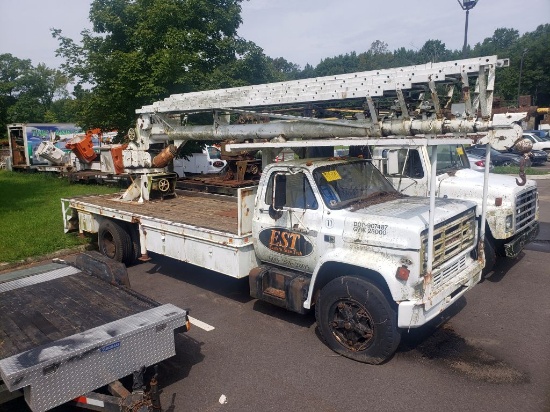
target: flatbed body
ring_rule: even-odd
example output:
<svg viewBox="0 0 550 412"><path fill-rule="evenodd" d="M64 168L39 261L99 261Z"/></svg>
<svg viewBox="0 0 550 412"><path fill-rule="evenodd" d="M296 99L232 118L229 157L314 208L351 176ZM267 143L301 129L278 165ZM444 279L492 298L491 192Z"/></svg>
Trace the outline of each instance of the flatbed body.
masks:
<svg viewBox="0 0 550 412"><path fill-rule="evenodd" d="M139 224L143 232L140 241L147 251L157 253L200 266L236 278L246 277L252 268L258 265L251 235L255 196L257 187L237 188L237 196L229 196L191 191L176 190L176 196L172 198L156 199L141 203L120 200L118 195L102 195L79 197L62 200L66 232L71 229L71 219L78 219L79 232L97 233L102 219L109 218L133 224Z"/></svg>
<svg viewBox="0 0 550 412"><path fill-rule="evenodd" d="M9 391L23 390L27 403L33 411L45 411L128 375L144 366L150 366L175 354L174 330L185 325L187 312L171 304L162 305L125 287L112 284L72 266L53 263L35 268L16 271L0 276L0 377Z"/></svg>

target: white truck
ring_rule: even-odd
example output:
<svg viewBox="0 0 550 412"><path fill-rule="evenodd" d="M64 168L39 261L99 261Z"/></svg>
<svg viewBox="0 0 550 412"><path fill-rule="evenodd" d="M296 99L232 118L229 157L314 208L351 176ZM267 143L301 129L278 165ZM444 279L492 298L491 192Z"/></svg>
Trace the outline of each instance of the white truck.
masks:
<svg viewBox="0 0 550 412"><path fill-rule="evenodd" d="M471 200L477 204L476 215L481 216L483 199L487 204L487 209L485 245L486 273L492 269L498 256L512 258L516 258L527 243L535 239L539 231L538 212L538 198L537 185L534 180L527 180L524 186L518 186L514 177L489 173L488 182L488 191L485 197L483 193L484 183L484 175L470 169L463 146L459 144L450 144L439 147L439 157L436 174L437 178L436 196L440 197ZM430 148L423 145L416 145L404 147L393 147L381 145L373 148L372 153L373 160L386 177L400 193L415 196L429 196L431 171Z"/></svg>
<svg viewBox="0 0 550 412"><path fill-rule="evenodd" d="M475 202L435 197L435 173L431 179L431 197L406 197L394 189L369 160L327 157L271 163L281 149L290 148L303 157L305 149L327 146L385 144L399 146L416 142L432 147L432 164L437 165L437 145L468 142L468 134L490 133L491 86L496 66L507 63L492 56L480 58L287 82L176 95L137 110L141 120L130 134L132 142L122 155L127 169L141 173L123 195L62 199L65 230L98 234L99 251L112 258L128 263L149 258L150 251L238 278L249 277L251 295L302 314L314 307L320 332L330 349L355 360L377 364L391 357L399 344L401 331L423 325L458 299L479 281L484 262L482 235L485 213L477 220ZM239 188L235 197L206 193L175 191L165 200L171 177L160 165L169 163L177 145L189 140L226 140L225 151L261 150L265 166L258 186ZM476 101L483 114L482 118L450 119L442 118L436 88L468 81L475 76L481 85ZM214 112L214 125L190 126L184 120L188 113ZM253 116L266 109L260 116L271 120L244 124L235 120L241 114ZM382 116L386 102L391 105L398 103L403 112L389 119ZM318 117L343 110L354 117L331 120ZM167 151L153 157L150 146L164 142ZM421 109L409 113L407 100L414 96ZM163 200L155 200L155 191L160 193Z"/></svg>

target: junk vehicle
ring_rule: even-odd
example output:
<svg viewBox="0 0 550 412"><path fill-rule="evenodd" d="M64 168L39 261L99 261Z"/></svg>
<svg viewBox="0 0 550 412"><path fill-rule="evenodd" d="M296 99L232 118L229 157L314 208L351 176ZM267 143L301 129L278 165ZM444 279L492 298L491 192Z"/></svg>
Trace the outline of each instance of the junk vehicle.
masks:
<svg viewBox="0 0 550 412"><path fill-rule="evenodd" d="M128 133L132 141L123 153L125 169L141 174L123 194L62 199L64 230L98 234L99 251L107 256L129 264L154 252L237 278L249 277L250 295L301 314L314 308L320 334L332 350L351 359L376 364L389 359L398 346L402 330L422 326L463 295L479 281L484 263L483 244L484 212L477 222L475 202L435 197L435 173L430 197L406 197L394 189L369 160L333 158L334 145L413 144L417 142L432 147L432 165L437 165L438 145L469 142L472 134L491 134L490 111L493 93L482 87L475 101L483 114L483 118L447 119L442 114L436 88L455 85L477 76L481 85L491 85L496 66L508 63L493 56L479 58L228 89L174 95L138 110L138 127ZM258 186L239 187L234 196L176 190L172 183L173 175L164 169L182 143L190 139L231 141L221 147L230 152L261 150L264 168ZM214 125L188 125L186 115L197 112L214 112ZM346 103L362 109L346 109L355 114L353 119L326 120ZM302 159L270 163L283 148L292 148ZM242 115L259 115L271 121L244 123L231 121ZM328 148L332 154L323 158L307 158L308 149ZM386 104L403 109L390 117L382 116ZM149 146L165 142L166 148L161 154L150 153ZM419 106L418 114L406 107L412 95Z"/></svg>
<svg viewBox="0 0 550 412"><path fill-rule="evenodd" d="M10 150L7 169L17 171L32 171L56 173L67 176L73 181L94 181L100 183L107 182L111 183L125 180L129 177L122 173L121 152L123 145L110 143L117 132L103 132L99 129L92 129L85 132L73 124L28 123L8 124L8 131Z"/></svg>
<svg viewBox="0 0 550 412"><path fill-rule="evenodd" d="M18 396L23 392L25 400L33 412L42 412L72 400L75 405L98 410L135 410L146 411L161 410L156 376L149 382L143 382L145 369L175 354L174 332L189 330L188 311L169 304L162 305L131 290L125 265L106 258L97 252L86 252L77 256L75 265L57 262L2 274L0 278L0 308L2 315L0 319L0 403ZM117 380L131 374L134 376L133 391L129 391ZM114 396L93 391L106 385ZM150 389L144 393L143 388L146 383Z"/></svg>
<svg viewBox="0 0 550 412"><path fill-rule="evenodd" d="M59 171L57 166L68 162L66 155L68 151L63 150L67 141L71 139L77 134L82 133L82 129L74 124L64 123L17 123L7 125L10 151L9 164L8 169L19 170L27 169L43 171ZM44 153L45 157L40 156ZM48 143L48 149L45 148Z"/></svg>

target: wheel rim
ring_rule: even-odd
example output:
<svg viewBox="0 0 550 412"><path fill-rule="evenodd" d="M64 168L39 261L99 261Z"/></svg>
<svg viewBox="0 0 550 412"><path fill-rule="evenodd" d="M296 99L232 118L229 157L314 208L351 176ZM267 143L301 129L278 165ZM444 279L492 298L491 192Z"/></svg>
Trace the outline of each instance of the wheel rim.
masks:
<svg viewBox="0 0 550 412"><path fill-rule="evenodd" d="M112 259L115 257L116 251L116 247L113 238L112 234L109 232L103 234L102 239L102 251L104 255Z"/></svg>
<svg viewBox="0 0 550 412"><path fill-rule="evenodd" d="M372 344L375 334L375 324L373 318L365 307L356 301L351 299L344 299L337 302L331 306L329 314L330 315L329 326L335 339L348 350L357 352L365 350Z"/></svg>
<svg viewBox="0 0 550 412"><path fill-rule="evenodd" d="M169 190L170 186L170 184L168 180L164 178L159 180L158 185L160 191L165 192Z"/></svg>

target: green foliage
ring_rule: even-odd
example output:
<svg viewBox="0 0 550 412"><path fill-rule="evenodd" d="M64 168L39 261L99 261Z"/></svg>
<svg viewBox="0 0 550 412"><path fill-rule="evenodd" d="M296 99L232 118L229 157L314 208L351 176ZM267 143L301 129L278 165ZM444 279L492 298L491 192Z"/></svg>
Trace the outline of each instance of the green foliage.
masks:
<svg viewBox="0 0 550 412"><path fill-rule="evenodd" d="M66 62L62 67L69 75L77 77L81 84L91 84L90 93L80 92L78 114L84 127L125 130L133 126L135 119L135 109L172 94L213 88L234 86L271 81L273 76L269 62L261 49L237 36L237 29L241 22L241 0L96 0L91 3L90 16L94 31L84 31L82 44L78 45L70 39L63 36L60 30L53 30L52 35L60 41L57 53L65 58Z"/></svg>
<svg viewBox="0 0 550 412"><path fill-rule="evenodd" d="M519 175L519 166L495 166L491 173L500 174ZM545 175L550 174L548 170L533 168L535 167L529 167L525 169L526 175Z"/></svg>
<svg viewBox="0 0 550 412"><path fill-rule="evenodd" d="M63 122L71 121L71 119L63 116L68 113L58 112L53 102L57 99L68 99L67 86L70 79L60 71L48 68L43 64L33 67L30 60L19 59L9 54L1 54L0 62L0 136L4 136L6 132L6 124L14 122L46 122L50 121Z"/></svg>
<svg viewBox="0 0 550 412"><path fill-rule="evenodd" d="M104 186L71 184L66 180L44 174L25 174L0 170L0 226L0 262L6 262L15 261L38 255L43 255L61 249L83 244L86 240L64 234L61 216L61 209L60 198L89 194L114 193L116 189Z"/></svg>

